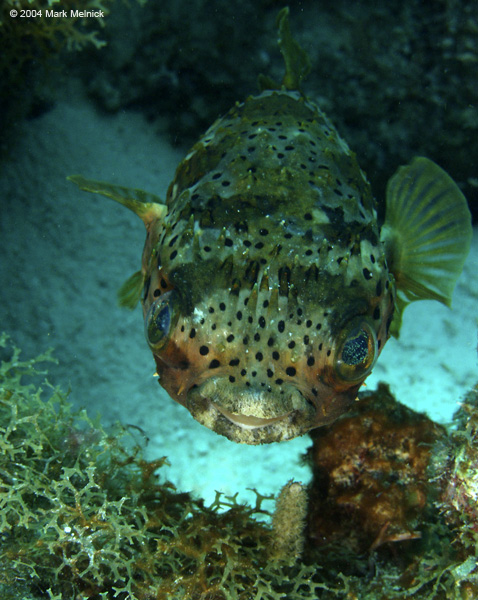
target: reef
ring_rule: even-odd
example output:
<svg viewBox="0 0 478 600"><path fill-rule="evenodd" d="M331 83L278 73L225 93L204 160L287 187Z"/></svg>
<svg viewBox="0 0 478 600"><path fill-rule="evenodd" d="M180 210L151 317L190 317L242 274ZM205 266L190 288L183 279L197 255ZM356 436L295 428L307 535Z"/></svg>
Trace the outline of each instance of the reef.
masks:
<svg viewBox="0 0 478 600"><path fill-rule="evenodd" d="M256 492L255 506L239 504L235 498L218 494L211 506L187 493L178 492L160 473L167 458L147 461L143 458L144 436L135 428L118 425L107 431L83 411L73 411L64 392L48 383L46 367L54 359L49 351L32 360L25 360L4 334L0 340L0 447L0 594L5 600L34 599L203 600L353 599L382 600L463 600L477 597L477 472L478 394L472 390L459 411L454 428L449 431L396 402L385 386L362 396L353 411L334 424L315 433L307 459L314 473L310 486L291 481L280 491L273 514L265 508L267 498Z"/></svg>
<svg viewBox="0 0 478 600"><path fill-rule="evenodd" d="M433 448L438 441L446 437L446 430L423 415L419 414L396 402L385 384L381 384L377 392L366 393L351 411L328 428L315 430L311 434L313 445L309 450L308 457L313 470L313 481L311 487L308 532L311 543L320 546L339 543L355 554L361 554L375 550L384 544L401 543L422 538L422 530L433 515L433 489L428 480L428 472Z"/></svg>
<svg viewBox="0 0 478 600"><path fill-rule="evenodd" d="M459 556L464 559L478 550L478 386L470 391L465 401L455 415L455 426L447 437L442 439L440 444L434 450L431 474L435 483L441 491L438 505L453 533L453 544ZM474 588L474 597L478 596L478 581ZM469 560L470 566L473 561Z"/></svg>

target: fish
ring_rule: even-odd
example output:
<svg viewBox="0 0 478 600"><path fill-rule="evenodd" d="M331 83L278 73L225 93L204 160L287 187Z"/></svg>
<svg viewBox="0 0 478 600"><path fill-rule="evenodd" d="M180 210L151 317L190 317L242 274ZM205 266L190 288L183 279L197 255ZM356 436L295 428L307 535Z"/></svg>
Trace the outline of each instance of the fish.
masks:
<svg viewBox="0 0 478 600"><path fill-rule="evenodd" d="M72 175L68 178L82 190L103 195L127 207L142 219L147 233L140 269L119 290L120 304L131 308L142 303L146 340L153 354L160 385L201 424L237 443L256 444L286 441L333 422L350 408L390 336L399 334L403 311L411 302L432 298L450 307L453 290L471 245L471 218L465 197L450 176L431 160L419 156L397 170L388 183L385 196L385 219L380 226L377 216L377 202L355 155L320 108L302 92L302 83L311 68L309 57L291 35L288 7L278 13L279 47L285 61L285 75L280 85L264 75L260 79L261 91L234 106L208 129L179 164L164 201L152 193Z"/></svg>

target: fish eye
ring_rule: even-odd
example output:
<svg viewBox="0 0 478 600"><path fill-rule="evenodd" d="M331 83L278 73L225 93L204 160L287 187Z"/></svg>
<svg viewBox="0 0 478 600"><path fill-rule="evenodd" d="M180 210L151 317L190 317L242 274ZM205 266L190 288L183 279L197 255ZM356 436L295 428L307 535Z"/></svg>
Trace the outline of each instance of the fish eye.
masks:
<svg viewBox="0 0 478 600"><path fill-rule="evenodd" d="M366 377L372 369L375 363L377 356L377 338L374 330L366 320L358 319L353 321L345 331L338 347L335 362L335 369L341 379L350 382L358 381Z"/></svg>
<svg viewBox="0 0 478 600"><path fill-rule="evenodd" d="M150 346L155 348L160 347L165 343L170 332L174 315L174 294L170 291L159 297L150 307L145 319L145 336Z"/></svg>

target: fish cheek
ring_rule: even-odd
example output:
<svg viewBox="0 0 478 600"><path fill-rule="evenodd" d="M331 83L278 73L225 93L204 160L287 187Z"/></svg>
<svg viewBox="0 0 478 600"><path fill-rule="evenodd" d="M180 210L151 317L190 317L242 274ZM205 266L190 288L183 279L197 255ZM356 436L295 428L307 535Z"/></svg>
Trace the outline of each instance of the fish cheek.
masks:
<svg viewBox="0 0 478 600"><path fill-rule="evenodd" d="M188 386L184 384L188 374L187 372L190 367L189 359L182 349L172 340L162 351L155 353L153 350L153 355L156 365L156 373L158 377L158 382L174 400L185 406L186 404L186 393Z"/></svg>
<svg viewBox="0 0 478 600"><path fill-rule="evenodd" d="M372 304L372 316L377 328L377 356L379 356L385 344L390 336L390 326L393 318L395 307L395 293L393 284L391 284L388 278L384 280L383 287L383 292L381 296L376 298Z"/></svg>
<svg viewBox="0 0 478 600"><path fill-rule="evenodd" d="M333 379L333 368L331 367L329 372L326 371L323 375L324 382L319 381L317 385L318 393L313 402L316 408L316 414L314 419L308 429L312 429L333 423L337 419L349 410L356 398L357 394L362 382L357 383L351 386ZM325 383L326 378L330 382Z"/></svg>

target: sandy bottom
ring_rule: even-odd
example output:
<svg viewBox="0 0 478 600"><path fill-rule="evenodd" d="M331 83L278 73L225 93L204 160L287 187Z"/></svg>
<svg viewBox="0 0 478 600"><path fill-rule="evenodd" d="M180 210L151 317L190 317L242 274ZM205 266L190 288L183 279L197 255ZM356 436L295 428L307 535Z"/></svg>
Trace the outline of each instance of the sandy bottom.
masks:
<svg viewBox="0 0 478 600"><path fill-rule="evenodd" d="M229 495L238 492L241 500L253 497L247 488L255 488L263 494L274 493L291 478L307 481L310 475L300 458L310 444L307 436L285 443L259 447L239 446L207 430L193 420L188 411L169 399L153 377L154 363L145 342L140 308L132 312L117 307L116 290L139 266L144 234L143 224L133 214L108 200L80 193L65 177L78 172L88 177L147 190L164 197L174 171L185 152L172 149L138 114L126 113L113 116L99 115L87 101L73 98L59 103L50 112L19 127L17 143L1 167L0 323L29 358L53 345L61 364L51 369L50 381L71 390L70 401L94 414L99 411L105 423L117 420L142 428L149 439L147 457L168 456L171 465L162 472L181 490L192 491L211 501L217 490ZM388 382L397 399L441 422L448 422L467 390L477 381L478 241L476 233L473 248L455 293L452 312L435 302L420 302L406 310L400 341L390 340L366 386L373 390L379 380Z"/></svg>

